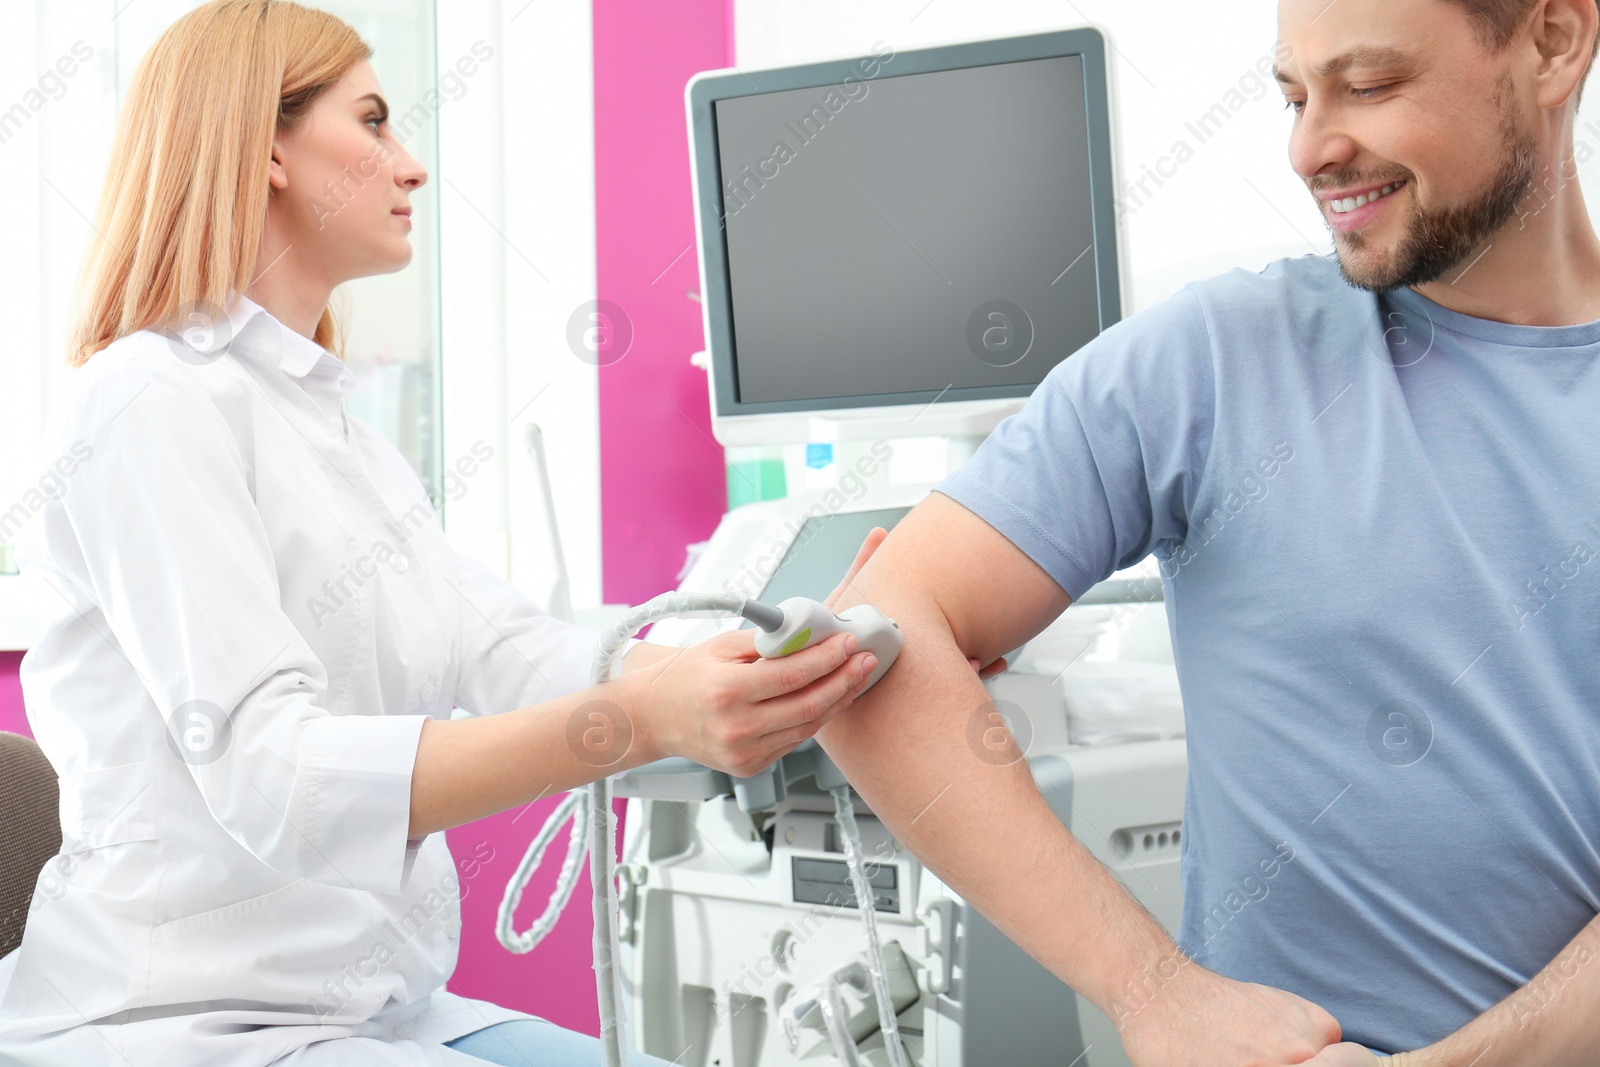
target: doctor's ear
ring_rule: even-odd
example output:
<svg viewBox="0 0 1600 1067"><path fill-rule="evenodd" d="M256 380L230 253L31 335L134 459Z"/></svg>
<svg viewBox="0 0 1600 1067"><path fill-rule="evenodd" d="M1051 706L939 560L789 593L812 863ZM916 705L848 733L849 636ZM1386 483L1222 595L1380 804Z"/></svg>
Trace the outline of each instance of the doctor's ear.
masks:
<svg viewBox="0 0 1600 1067"><path fill-rule="evenodd" d="M275 190L281 191L287 188L288 182L287 173L282 161L283 157L282 145L278 139L274 137L268 171L269 193Z"/></svg>

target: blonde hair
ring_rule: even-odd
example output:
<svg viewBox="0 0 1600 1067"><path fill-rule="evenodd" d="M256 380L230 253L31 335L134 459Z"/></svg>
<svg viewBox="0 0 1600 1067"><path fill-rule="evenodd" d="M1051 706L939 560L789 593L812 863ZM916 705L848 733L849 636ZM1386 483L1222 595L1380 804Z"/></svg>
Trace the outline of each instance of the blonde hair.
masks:
<svg viewBox="0 0 1600 1067"><path fill-rule="evenodd" d="M261 250L269 190L267 179L273 136L302 122L313 103L357 62L371 58L373 51L350 26L333 15L284 0L210 0L170 25L140 61L119 119L94 226L99 235L86 258L78 289L79 302L68 345L67 362L77 367L117 339L142 329L178 330L184 309L201 300L225 309L232 295L247 291ZM331 308L324 308L312 339L343 357Z"/></svg>

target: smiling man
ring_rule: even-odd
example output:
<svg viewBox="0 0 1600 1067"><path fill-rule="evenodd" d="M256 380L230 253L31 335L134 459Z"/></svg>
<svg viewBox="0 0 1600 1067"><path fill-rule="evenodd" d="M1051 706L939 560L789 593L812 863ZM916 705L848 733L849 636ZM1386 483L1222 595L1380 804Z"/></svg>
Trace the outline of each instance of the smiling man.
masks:
<svg viewBox="0 0 1600 1067"><path fill-rule="evenodd" d="M882 543L838 606L869 600L901 622L907 650L884 680L818 737L879 815L929 866L1054 973L1111 1016L1138 1066L1372 1063L1368 1050L1440 1067L1594 1063L1600 1043L1600 613L1600 451L1592 443L1600 399L1600 247L1576 182L1574 118L1600 25L1595 0L1282 0L1277 75L1293 115L1288 154L1333 235L1334 251L1192 284L1167 302L1115 325L1053 370L1025 406ZM1052 817L1022 762L978 758L965 741L993 710L965 658L988 663L1027 640L1098 580L1153 553L1160 561L1188 724L1189 776L1183 840L1184 922L1175 944Z"/></svg>

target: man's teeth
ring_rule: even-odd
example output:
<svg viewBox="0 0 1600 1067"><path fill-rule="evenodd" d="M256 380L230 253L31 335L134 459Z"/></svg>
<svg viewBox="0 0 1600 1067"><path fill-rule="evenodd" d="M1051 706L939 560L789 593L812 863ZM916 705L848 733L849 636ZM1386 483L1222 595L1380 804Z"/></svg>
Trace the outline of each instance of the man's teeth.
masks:
<svg viewBox="0 0 1600 1067"><path fill-rule="evenodd" d="M1329 201L1331 210L1335 213L1346 213L1377 199L1388 195L1402 186L1404 182L1399 182L1385 185L1381 189L1353 197L1347 197Z"/></svg>

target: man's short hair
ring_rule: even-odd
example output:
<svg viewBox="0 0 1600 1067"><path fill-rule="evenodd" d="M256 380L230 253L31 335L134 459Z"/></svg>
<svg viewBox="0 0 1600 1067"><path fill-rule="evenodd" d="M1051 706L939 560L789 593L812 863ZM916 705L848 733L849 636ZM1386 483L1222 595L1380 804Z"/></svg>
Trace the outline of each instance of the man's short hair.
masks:
<svg viewBox="0 0 1600 1067"><path fill-rule="evenodd" d="M1496 52L1508 45L1530 15L1538 0L1447 0L1466 10L1472 21L1479 41L1486 51ZM1600 34L1596 35L1595 47L1591 51L1590 63L1580 83L1577 95L1580 102L1583 86L1593 65L1596 53L1600 53ZM1597 8L1600 8L1600 0L1596 0Z"/></svg>

